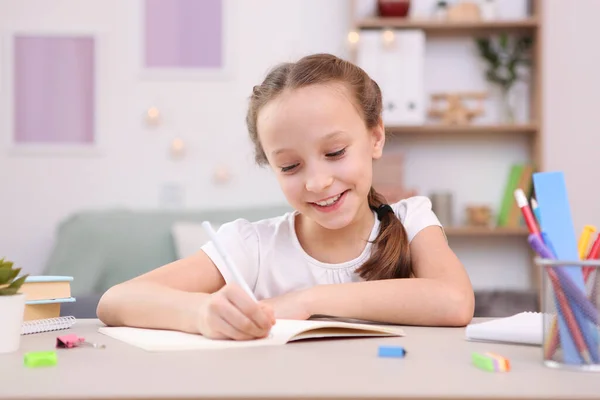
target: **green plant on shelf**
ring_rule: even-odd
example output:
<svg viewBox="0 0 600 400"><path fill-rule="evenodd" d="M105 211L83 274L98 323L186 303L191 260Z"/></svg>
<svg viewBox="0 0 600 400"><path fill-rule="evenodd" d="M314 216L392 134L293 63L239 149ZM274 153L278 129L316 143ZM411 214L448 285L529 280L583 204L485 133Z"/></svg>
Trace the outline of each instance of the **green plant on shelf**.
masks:
<svg viewBox="0 0 600 400"><path fill-rule="evenodd" d="M477 38L476 42L479 54L485 61L487 65L487 69L485 75L487 80L493 84L497 85L501 89L504 117L507 122L514 122L515 118L511 95L511 90L516 82L525 78L521 67L531 65L531 50L533 43L532 37L527 36L519 37L511 36L507 33L503 33L493 37Z"/></svg>

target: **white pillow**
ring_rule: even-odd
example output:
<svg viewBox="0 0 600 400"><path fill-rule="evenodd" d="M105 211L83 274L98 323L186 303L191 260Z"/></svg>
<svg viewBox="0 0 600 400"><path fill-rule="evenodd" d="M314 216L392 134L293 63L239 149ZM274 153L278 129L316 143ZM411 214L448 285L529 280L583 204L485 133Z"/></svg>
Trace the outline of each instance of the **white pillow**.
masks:
<svg viewBox="0 0 600 400"><path fill-rule="evenodd" d="M176 254L177 258L179 259L188 257L198 252L204 244L211 240L200 223L190 222L182 222L184 221L174 223L171 230L175 246ZM220 227L220 225L212 224L213 227L217 232Z"/></svg>

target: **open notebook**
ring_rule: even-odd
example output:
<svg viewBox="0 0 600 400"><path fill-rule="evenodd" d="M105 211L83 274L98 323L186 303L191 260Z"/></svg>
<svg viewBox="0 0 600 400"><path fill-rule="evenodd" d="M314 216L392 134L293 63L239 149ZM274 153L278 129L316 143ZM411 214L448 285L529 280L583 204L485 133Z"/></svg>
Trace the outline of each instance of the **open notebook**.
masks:
<svg viewBox="0 0 600 400"><path fill-rule="evenodd" d="M535 345L541 345L543 340L543 314L536 312L524 312L508 317L495 319L480 323L471 324L466 327L466 337L468 340L481 341L486 341Z"/></svg>
<svg viewBox="0 0 600 400"><path fill-rule="evenodd" d="M304 339L319 338L386 336L404 336L403 330L398 327L336 321L292 320L278 319L272 329L269 336L263 339L244 341L222 340L212 340L196 334L191 334L177 331L121 327L99 327L99 332L113 338L148 351L168 351L235 348L264 346L283 345L290 342Z"/></svg>

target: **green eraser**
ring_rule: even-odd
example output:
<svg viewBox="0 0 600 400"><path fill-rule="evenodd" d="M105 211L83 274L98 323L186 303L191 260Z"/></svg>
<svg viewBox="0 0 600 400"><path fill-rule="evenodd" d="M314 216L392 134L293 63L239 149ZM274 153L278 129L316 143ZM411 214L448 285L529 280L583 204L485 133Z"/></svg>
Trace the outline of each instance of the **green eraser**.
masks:
<svg viewBox="0 0 600 400"><path fill-rule="evenodd" d="M24 363L27 367L36 368L34 367L52 366L57 364L57 356L55 351L42 351L40 352L29 352L24 355Z"/></svg>
<svg viewBox="0 0 600 400"><path fill-rule="evenodd" d="M488 371L492 371L492 372L496 370L493 360L491 358L481 354L474 352L473 352L471 356L473 365L482 370Z"/></svg>

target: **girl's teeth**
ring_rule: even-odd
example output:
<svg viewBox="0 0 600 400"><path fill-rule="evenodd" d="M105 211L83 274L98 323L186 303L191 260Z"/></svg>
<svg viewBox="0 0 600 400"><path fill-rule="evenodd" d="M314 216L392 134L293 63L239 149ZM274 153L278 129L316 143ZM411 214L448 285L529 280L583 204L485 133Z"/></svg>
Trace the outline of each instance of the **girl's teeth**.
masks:
<svg viewBox="0 0 600 400"><path fill-rule="evenodd" d="M334 204L340 198L341 194L335 197L325 201L315 203L321 206L328 206Z"/></svg>

